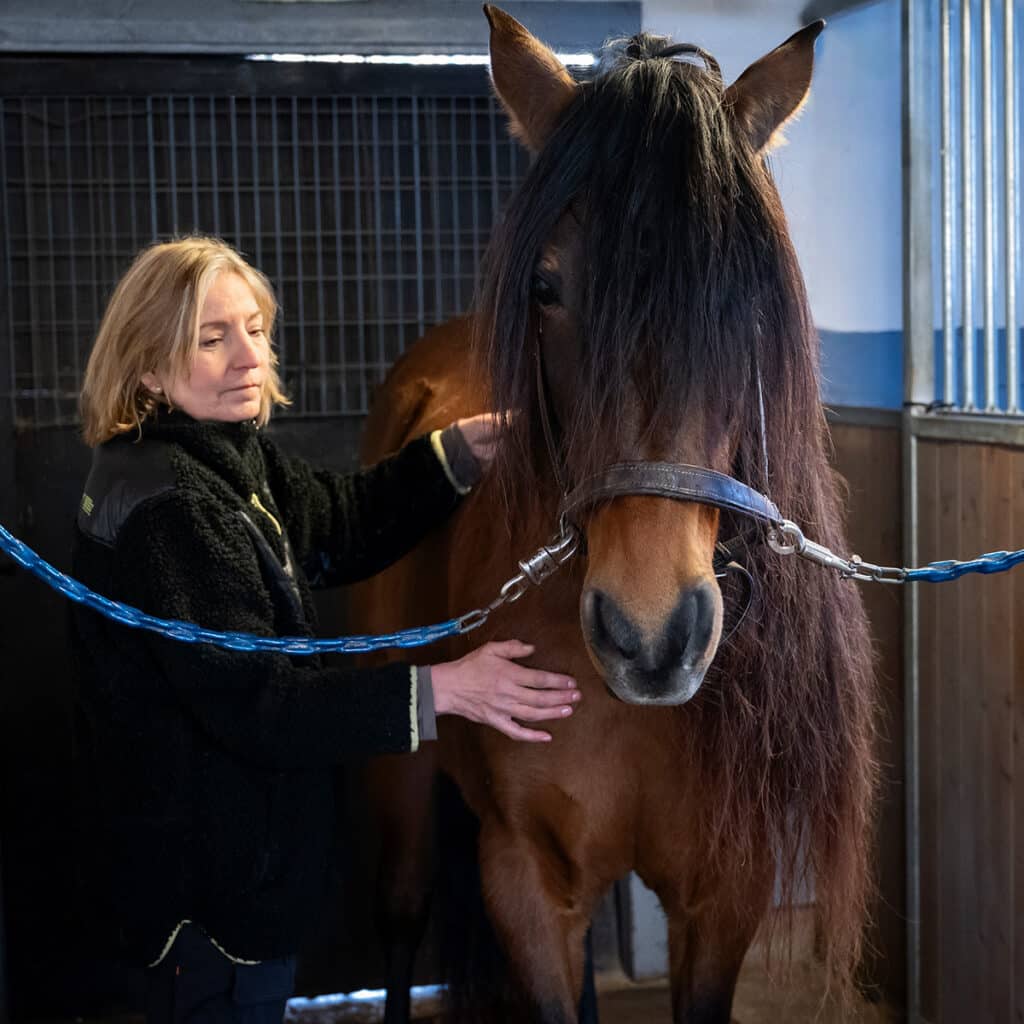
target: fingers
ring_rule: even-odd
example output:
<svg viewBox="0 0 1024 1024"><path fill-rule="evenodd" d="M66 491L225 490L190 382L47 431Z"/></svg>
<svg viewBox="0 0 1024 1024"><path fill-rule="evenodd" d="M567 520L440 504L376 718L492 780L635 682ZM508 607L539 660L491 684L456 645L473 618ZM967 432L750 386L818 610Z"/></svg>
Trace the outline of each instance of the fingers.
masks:
<svg viewBox="0 0 1024 1024"><path fill-rule="evenodd" d="M513 703L525 706L537 708L567 707L578 702L581 697L580 690L567 690L564 686L558 689L537 689L529 686L517 685L507 690L507 695Z"/></svg>
<svg viewBox="0 0 1024 1024"><path fill-rule="evenodd" d="M484 650L491 654L506 658L522 658L532 654L535 649L533 645L514 639L504 641L491 641L484 645Z"/></svg>
<svg viewBox="0 0 1024 1024"><path fill-rule="evenodd" d="M563 694L568 690L576 690L576 683L574 679L563 674L549 672L516 665L509 668L508 677L518 686L539 690L550 690L559 691Z"/></svg>
<svg viewBox="0 0 1024 1024"><path fill-rule="evenodd" d="M572 708L565 704L552 707L540 707L533 705L520 704L511 708L511 716L517 720L533 722L558 720L571 716Z"/></svg>
<svg viewBox="0 0 1024 1024"><path fill-rule="evenodd" d="M543 731L530 729L520 725L510 718L502 718L490 723L500 732L514 740L529 742L550 742L552 737L549 733Z"/></svg>

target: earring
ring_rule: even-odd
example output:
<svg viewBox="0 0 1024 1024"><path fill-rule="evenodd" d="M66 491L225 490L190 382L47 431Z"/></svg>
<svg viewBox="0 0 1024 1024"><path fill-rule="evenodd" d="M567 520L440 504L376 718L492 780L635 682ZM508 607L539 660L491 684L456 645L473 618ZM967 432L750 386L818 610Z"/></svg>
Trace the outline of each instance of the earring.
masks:
<svg viewBox="0 0 1024 1024"><path fill-rule="evenodd" d="M150 390L155 394L161 394L163 389L159 386L155 386Z"/></svg>

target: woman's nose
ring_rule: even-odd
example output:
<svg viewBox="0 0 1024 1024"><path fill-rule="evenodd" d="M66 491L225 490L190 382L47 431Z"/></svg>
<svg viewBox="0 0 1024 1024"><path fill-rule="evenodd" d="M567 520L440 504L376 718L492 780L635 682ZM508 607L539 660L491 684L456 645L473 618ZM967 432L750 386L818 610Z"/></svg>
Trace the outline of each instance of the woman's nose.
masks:
<svg viewBox="0 0 1024 1024"><path fill-rule="evenodd" d="M262 335L252 336L248 330L243 328L239 333L238 341L234 347L235 365L239 368L249 369L262 365L266 359L266 346Z"/></svg>

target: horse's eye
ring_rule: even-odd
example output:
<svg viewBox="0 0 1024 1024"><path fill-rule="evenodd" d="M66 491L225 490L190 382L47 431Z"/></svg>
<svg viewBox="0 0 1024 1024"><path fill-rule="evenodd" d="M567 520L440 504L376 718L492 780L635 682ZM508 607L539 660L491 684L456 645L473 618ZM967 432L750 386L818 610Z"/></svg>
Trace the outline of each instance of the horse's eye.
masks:
<svg viewBox="0 0 1024 1024"><path fill-rule="evenodd" d="M545 277L540 274L535 274L531 284L531 296L541 307L549 307L560 304L560 296L558 287Z"/></svg>

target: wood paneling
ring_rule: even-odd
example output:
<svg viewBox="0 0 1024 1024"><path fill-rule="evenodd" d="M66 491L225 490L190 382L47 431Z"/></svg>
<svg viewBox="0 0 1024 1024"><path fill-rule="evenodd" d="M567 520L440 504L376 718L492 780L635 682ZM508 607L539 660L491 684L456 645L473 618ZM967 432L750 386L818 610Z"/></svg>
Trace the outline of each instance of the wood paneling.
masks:
<svg viewBox="0 0 1024 1024"><path fill-rule="evenodd" d="M1024 574L1016 573L966 577L956 582L921 586L921 673L920 677L923 1014L935 1024L1024 1022L1024 895L1015 880L1024 864L1024 829L1014 807L1024 798L1024 764L1020 744L1024 691ZM920 560L972 557L984 552L1019 547L1024 533L1024 451L993 445L924 441L919 442Z"/></svg>
<svg viewBox="0 0 1024 1024"><path fill-rule="evenodd" d="M890 1006L902 1006L905 1001L905 880L903 659L903 590L899 587L861 583L861 592L870 620L879 685L878 749L882 768L875 845L875 868L878 891L872 910L873 921L868 936L868 949L862 972L864 983L880 988ZM901 564L902 470L900 430L895 426L869 426L841 422L832 424L835 467L848 483L848 532L852 551L875 563L892 565Z"/></svg>

